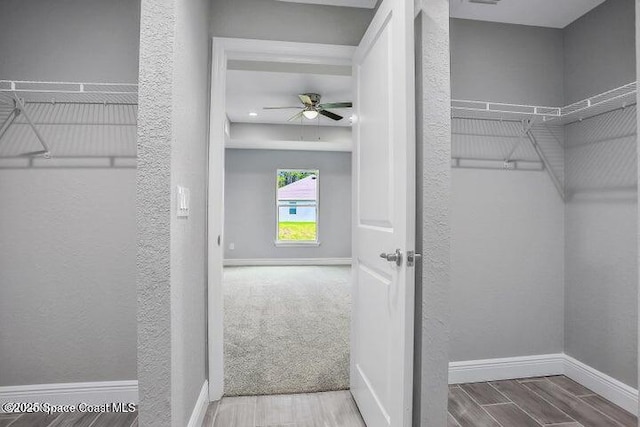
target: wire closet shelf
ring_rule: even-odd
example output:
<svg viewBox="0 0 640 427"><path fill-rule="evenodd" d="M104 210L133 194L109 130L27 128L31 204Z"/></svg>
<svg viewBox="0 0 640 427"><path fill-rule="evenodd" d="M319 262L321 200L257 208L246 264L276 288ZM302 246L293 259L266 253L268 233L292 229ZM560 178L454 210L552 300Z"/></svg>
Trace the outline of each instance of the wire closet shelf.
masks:
<svg viewBox="0 0 640 427"><path fill-rule="evenodd" d="M452 100L451 106L452 128L452 167L471 168L517 170L545 170L564 200L564 127L585 120L633 107L637 104L637 83L633 82L563 107L541 106L470 100Z"/></svg>
<svg viewBox="0 0 640 427"><path fill-rule="evenodd" d="M529 120L537 124L566 125L637 104L637 86L636 82L630 83L563 107L539 106L467 100L451 100L452 119L460 119L493 120L519 122Z"/></svg>
<svg viewBox="0 0 640 427"><path fill-rule="evenodd" d="M138 105L138 84L106 83L49 82L0 80L0 97L11 100L19 98L26 104L39 103L93 104L114 105Z"/></svg>
<svg viewBox="0 0 640 427"><path fill-rule="evenodd" d="M0 159L28 158L33 160L42 157L48 159L109 158L112 166L117 159L135 157L135 132L138 98L138 84L114 83L95 83L0 80L0 144L3 137L11 139L14 143L0 145ZM81 144L85 139L96 144Z"/></svg>

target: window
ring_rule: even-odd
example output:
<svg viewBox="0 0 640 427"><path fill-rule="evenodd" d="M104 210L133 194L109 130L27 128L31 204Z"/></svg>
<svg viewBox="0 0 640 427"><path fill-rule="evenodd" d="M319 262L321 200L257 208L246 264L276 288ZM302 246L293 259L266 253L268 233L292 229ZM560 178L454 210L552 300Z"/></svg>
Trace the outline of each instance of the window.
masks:
<svg viewBox="0 0 640 427"><path fill-rule="evenodd" d="M319 184L319 170L277 169L277 196L276 206L277 224L277 234L276 239L278 243L318 243L318 206Z"/></svg>

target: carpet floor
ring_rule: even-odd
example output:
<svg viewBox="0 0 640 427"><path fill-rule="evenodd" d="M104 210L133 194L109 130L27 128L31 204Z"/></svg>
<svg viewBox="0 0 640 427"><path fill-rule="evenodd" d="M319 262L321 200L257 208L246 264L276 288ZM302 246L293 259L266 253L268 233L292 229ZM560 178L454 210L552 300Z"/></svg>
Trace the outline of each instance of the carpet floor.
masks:
<svg viewBox="0 0 640 427"><path fill-rule="evenodd" d="M224 332L225 396L316 392L347 389L349 385L350 285L351 272L348 266L271 266L267 267L227 267L224 272Z"/></svg>

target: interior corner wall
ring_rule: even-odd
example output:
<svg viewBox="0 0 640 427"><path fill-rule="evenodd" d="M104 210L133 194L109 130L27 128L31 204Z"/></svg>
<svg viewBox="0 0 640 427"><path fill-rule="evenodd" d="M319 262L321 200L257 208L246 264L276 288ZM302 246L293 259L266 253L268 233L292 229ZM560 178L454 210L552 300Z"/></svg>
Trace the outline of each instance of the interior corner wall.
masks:
<svg viewBox="0 0 640 427"><path fill-rule="evenodd" d="M637 122L634 106L566 126L565 164L567 195L565 221L566 236L565 317L565 353L633 387L638 385L638 321L638 301L637 140ZM608 0L565 29L565 91L567 103L636 81L635 54L635 5L633 0Z"/></svg>
<svg viewBox="0 0 640 427"><path fill-rule="evenodd" d="M139 102L138 225L138 359L140 390L140 425L162 427L187 425L205 380L205 316L206 282L205 270L206 208L205 195L207 155L209 67L210 56L208 0L143 0L142 5ZM190 189L190 215L186 218L178 218L176 212L176 189L178 185Z"/></svg>
<svg viewBox="0 0 640 427"><path fill-rule="evenodd" d="M453 168L452 172L451 239L451 326L450 361L459 361L555 353L563 351L564 295L564 204L546 172L463 169ZM563 38L561 30L514 25L451 19L451 85L453 98L540 105L562 105Z"/></svg>
<svg viewBox="0 0 640 427"><path fill-rule="evenodd" d="M564 88L565 98L563 106L635 81L635 0L607 0L606 1L566 27L563 31L564 41Z"/></svg>
<svg viewBox="0 0 640 427"><path fill-rule="evenodd" d="M30 385L56 383L136 380L136 286L135 189L136 173L134 169L90 169L57 167L50 169L0 169L0 284L0 386ZM41 0L3 0L0 9L0 79L137 83L140 4L138 0L72 0L61 2ZM15 143L6 133L1 144ZM73 140L78 144L91 144L86 140ZM81 131L72 135L87 135Z"/></svg>
<svg viewBox="0 0 640 427"><path fill-rule="evenodd" d="M351 258L351 153L339 152L252 150L226 149L225 166L225 212L224 249L225 259L328 258ZM278 168L297 169L319 169L319 238L321 245L316 247L276 247L274 243L276 238L276 172ZM230 249L229 244L236 246L234 250Z"/></svg>

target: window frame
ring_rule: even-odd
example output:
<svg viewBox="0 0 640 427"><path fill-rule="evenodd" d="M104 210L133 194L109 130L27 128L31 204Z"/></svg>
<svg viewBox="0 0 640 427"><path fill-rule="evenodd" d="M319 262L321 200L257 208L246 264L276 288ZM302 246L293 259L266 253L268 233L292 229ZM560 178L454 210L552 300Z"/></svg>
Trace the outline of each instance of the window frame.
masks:
<svg viewBox="0 0 640 427"><path fill-rule="evenodd" d="M318 168L277 168L275 175L275 236L274 245L280 247L313 246L320 246L320 242L319 238L320 234L320 187L319 183L320 179L320 172ZM315 240L281 240L279 236L279 231L280 206L278 196L278 178L281 172L294 172L314 173L317 181L316 185L315 208L315 223L316 227ZM294 204L296 208L307 207L307 204L301 204L298 202ZM292 206L287 204L286 208L290 208Z"/></svg>

